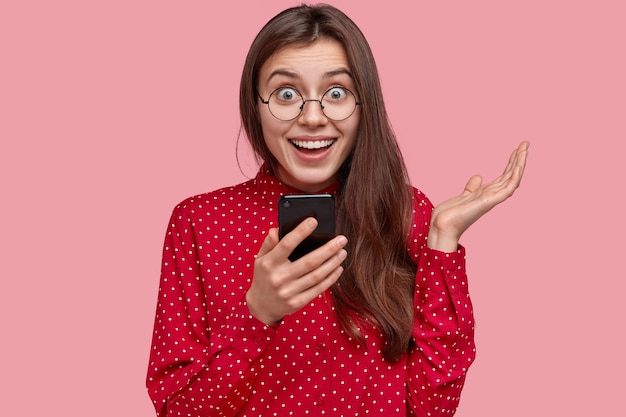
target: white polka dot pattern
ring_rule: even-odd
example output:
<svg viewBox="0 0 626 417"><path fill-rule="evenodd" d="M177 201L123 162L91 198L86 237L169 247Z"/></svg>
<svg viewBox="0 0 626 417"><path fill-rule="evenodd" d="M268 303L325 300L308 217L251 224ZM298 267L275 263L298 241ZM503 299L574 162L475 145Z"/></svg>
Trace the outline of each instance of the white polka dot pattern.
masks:
<svg viewBox="0 0 626 417"><path fill-rule="evenodd" d="M250 315L244 298L251 281L254 258L269 228L275 227L275 203L281 194L294 192L262 169L256 178L245 183L187 199L174 209L165 239L161 278L147 382L148 391L159 416L381 416L398 415L437 416L455 414L467 370L474 358L473 317L468 292L463 248L452 254L427 249L426 242L432 205L422 193L415 189L414 219L409 248L418 268L416 279L414 345L398 363L388 363L381 358L382 334L373 326L362 327L366 343L360 344L348 337L339 326L329 293L324 293L300 311L287 317L277 326L267 326Z"/></svg>

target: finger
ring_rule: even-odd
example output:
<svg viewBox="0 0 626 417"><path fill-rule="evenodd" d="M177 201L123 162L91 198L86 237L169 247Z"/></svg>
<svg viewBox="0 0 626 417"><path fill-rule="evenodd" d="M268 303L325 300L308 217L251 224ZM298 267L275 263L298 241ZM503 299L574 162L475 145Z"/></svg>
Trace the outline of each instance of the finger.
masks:
<svg viewBox="0 0 626 417"><path fill-rule="evenodd" d="M516 165L513 171L513 174L510 182L514 185L513 191L519 187L525 169L527 157L528 153L527 148L520 151L519 157Z"/></svg>
<svg viewBox="0 0 626 417"><path fill-rule="evenodd" d="M506 188L510 188L510 183L516 184L515 189L518 186L525 167L529 142L525 141L524 140L512 154L504 174L497 179L494 183L498 183L502 185Z"/></svg>
<svg viewBox="0 0 626 417"><path fill-rule="evenodd" d="M294 292L300 292L318 284L322 280L340 266L342 262L346 259L347 253L345 249L339 247L337 243L331 241L323 247L319 248L295 262L295 266L301 274L299 278L293 283L294 287Z"/></svg>
<svg viewBox="0 0 626 417"><path fill-rule="evenodd" d="M497 191L495 192L499 195L497 199L499 201L503 201L513 195L514 191L519 187L523 174L527 157L527 142L521 144L517 151L516 159L514 165L506 176L506 181L501 182Z"/></svg>
<svg viewBox="0 0 626 417"><path fill-rule="evenodd" d="M525 154L530 142L524 141L512 152L510 156L506 166L503 172L500 176L493 180L491 184L498 187L507 187L515 169L519 166L522 157L525 164Z"/></svg>
<svg viewBox="0 0 626 417"><path fill-rule="evenodd" d="M518 162L518 166L521 167L521 173L519 174L523 175L525 168L528 155L528 149L530 145L530 144L527 140L520 145L520 154Z"/></svg>
<svg viewBox="0 0 626 417"><path fill-rule="evenodd" d="M263 242L261 248L257 254L257 258L263 256L269 252L275 247L278 242L278 228L273 228L269 230L267 235Z"/></svg>
<svg viewBox="0 0 626 417"><path fill-rule="evenodd" d="M527 151L530 145L530 142L528 141L522 141L519 146L520 149L523 150Z"/></svg>
<svg viewBox="0 0 626 417"><path fill-rule="evenodd" d="M340 277L344 269L340 266L338 266L327 275L313 285L297 293L290 299L292 307L299 308L309 303L333 285Z"/></svg>
<svg viewBox="0 0 626 417"><path fill-rule="evenodd" d="M465 186L463 193L460 195L464 196L468 195L474 192L479 189L482 184L482 177L479 175L473 175L468 181Z"/></svg>
<svg viewBox="0 0 626 417"><path fill-rule="evenodd" d="M339 253L341 249L345 247L347 243L347 239L344 235L339 235L329 241L320 247L307 254L294 262L294 272L300 276L304 276L317 268Z"/></svg>
<svg viewBox="0 0 626 417"><path fill-rule="evenodd" d="M494 179L490 184L496 187L501 187L505 186L512 176L513 170L516 165L516 160L517 162L519 148L515 148L517 149L513 150L501 175Z"/></svg>
<svg viewBox="0 0 626 417"><path fill-rule="evenodd" d="M316 219L311 216L303 221L290 232L284 236L276 246L275 251L278 256L288 257L301 242L314 231L318 223Z"/></svg>
<svg viewBox="0 0 626 417"><path fill-rule="evenodd" d="M529 141L523 141L513 152L510 158L509 162L505 171L513 170L514 167L520 165L520 161L525 161L525 157L529 146Z"/></svg>

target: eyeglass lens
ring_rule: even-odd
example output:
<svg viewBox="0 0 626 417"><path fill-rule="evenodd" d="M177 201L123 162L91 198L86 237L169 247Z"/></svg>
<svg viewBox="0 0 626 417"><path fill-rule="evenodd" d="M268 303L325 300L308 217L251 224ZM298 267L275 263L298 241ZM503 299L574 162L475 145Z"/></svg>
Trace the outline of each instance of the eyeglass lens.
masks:
<svg viewBox="0 0 626 417"><path fill-rule="evenodd" d="M349 90L342 87L335 87L328 89L320 100L309 99L305 100L299 92L293 88L289 87L282 87L273 91L268 100L269 110L274 117L284 121L293 120L299 116L307 102L317 102L321 104L322 111L327 118L336 121L340 121L346 119L352 115L357 105L356 96Z"/></svg>

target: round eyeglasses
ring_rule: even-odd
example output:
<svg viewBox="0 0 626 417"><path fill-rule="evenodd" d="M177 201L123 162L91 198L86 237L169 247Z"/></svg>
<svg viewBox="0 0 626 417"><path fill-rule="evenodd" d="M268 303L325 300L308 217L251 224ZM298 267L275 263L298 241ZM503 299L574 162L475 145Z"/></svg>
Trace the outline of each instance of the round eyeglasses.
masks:
<svg viewBox="0 0 626 417"><path fill-rule="evenodd" d="M264 100L257 90L257 93L262 102L267 105L270 112L274 117L282 121L290 121L296 119L301 113L304 107L307 102L319 102L323 113L326 118L335 121L341 121L347 119L354 113L356 106L361 105L362 101L358 101L352 91L344 87L335 86L327 90L319 100L313 99L305 99L294 87L280 87L274 90L269 96L268 100Z"/></svg>

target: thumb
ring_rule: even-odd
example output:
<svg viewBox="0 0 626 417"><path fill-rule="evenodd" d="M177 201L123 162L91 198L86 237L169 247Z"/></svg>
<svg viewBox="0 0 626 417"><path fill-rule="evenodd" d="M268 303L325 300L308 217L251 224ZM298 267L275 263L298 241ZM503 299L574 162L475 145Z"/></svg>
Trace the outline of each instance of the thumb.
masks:
<svg viewBox="0 0 626 417"><path fill-rule="evenodd" d="M278 228L271 228L268 233L262 244L261 248L257 254L257 257L263 256L272 250L277 244L279 240L278 232Z"/></svg>
<svg viewBox="0 0 626 417"><path fill-rule="evenodd" d="M474 192L482 185L482 177L479 175L473 175L466 184L463 192L462 195L465 196Z"/></svg>

